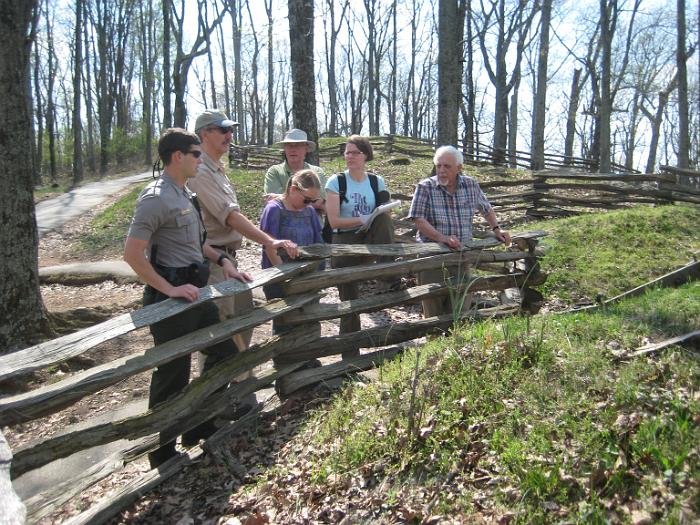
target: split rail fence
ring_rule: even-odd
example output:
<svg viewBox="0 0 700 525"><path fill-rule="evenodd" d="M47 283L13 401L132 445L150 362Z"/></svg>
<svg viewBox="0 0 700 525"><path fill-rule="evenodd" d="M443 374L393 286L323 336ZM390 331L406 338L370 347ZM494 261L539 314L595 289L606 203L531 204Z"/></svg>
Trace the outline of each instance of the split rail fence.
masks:
<svg viewBox="0 0 700 525"><path fill-rule="evenodd" d="M546 169L537 171L523 170L509 172L502 168L494 168L491 160L493 152L489 145L478 143L474 154L465 155L465 163L490 167L488 180L480 180L480 185L498 212L508 211L522 213L528 217L553 217L577 214L587 210L606 209L616 209L638 204L664 204L680 202L700 204L700 172L663 166L659 173L646 174L625 172L624 166L614 165L615 172L607 174L589 173L595 167L589 160L550 154L546 155ZM410 162L410 157L431 158L434 152L434 145L431 141L392 135L369 137L378 158L381 152L389 157L393 163ZM239 166L255 169L264 169L275 163L281 162L282 157L279 151L261 146L233 146ZM318 152L322 159L342 156L345 143L321 148ZM528 168L530 153L517 151L517 159L513 159L515 165ZM493 176L494 169L499 171Z"/></svg>
<svg viewBox="0 0 700 525"><path fill-rule="evenodd" d="M532 288L543 283L546 277L540 270L538 240L545 232L535 231L516 235L512 246L506 250L493 238L475 240L458 253L437 244L341 245L314 245L303 248L301 260L258 272L251 284L232 280L202 289L198 302L190 303L171 299L119 316L89 328L0 358L0 381L21 376L80 355L102 343L171 316L204 301L239 294L268 283L282 283L287 297L266 302L247 314L189 334L178 339L78 372L58 381L27 392L0 398L0 421L8 436L23 424L53 414L130 377L277 318L294 327L291 331L256 344L248 351L226 359L189 384L182 393L142 413L109 422L83 421L79 430L64 429L47 438L21 443L11 451L0 432L0 506L8 513L7 523L23 523L22 507L10 485L9 472L13 479L61 458L122 439L132 440L129 447L107 458L102 458L75 479L69 479L23 502L29 522L36 522L102 479L122 469L125 464L158 447L158 433L172 439L204 421L227 412L236 400L276 382L276 389L285 395L305 386L371 368L401 352L401 344L435 331L446 331L457 321L454 314L380 326L343 335L321 336L320 322L351 314L367 313L417 302L423 298L466 290L490 295L491 305L459 314L461 318L481 318L516 314L525 308L535 312L540 295ZM404 290L364 295L360 299L332 303L320 302L324 289L347 283L410 275L422 270L447 267L466 262L472 267L471 277L463 282L415 286ZM166 476L162 472L175 473L184 463L175 457L176 466L149 472L126 496L108 495L104 501L71 519L69 523L102 523ZM395 262L372 263L340 269L315 270L319 260L334 255L351 255L362 257L394 256ZM340 355L343 351L358 347L371 350L359 356L311 369L297 370L311 359ZM255 376L224 388L235 376L256 369ZM227 427L222 428L206 442L224 443ZM226 462L226 452L211 451L219 459ZM276 367L263 365L275 357Z"/></svg>

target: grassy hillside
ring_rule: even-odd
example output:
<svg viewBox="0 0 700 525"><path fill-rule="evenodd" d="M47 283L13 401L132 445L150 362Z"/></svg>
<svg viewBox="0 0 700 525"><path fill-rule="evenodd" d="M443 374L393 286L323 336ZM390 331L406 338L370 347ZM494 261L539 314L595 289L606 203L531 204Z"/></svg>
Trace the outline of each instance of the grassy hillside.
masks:
<svg viewBox="0 0 700 525"><path fill-rule="evenodd" d="M549 234L541 243L547 250L542 262L542 269L550 275L541 290L549 298L559 297L568 303L583 298L593 299L599 294L608 297L612 297L626 290L642 284L688 262L700 254L700 236L697 226L700 222L700 206L677 206L640 207L619 211L583 215L575 217L526 224L524 228L546 230Z"/></svg>
<svg viewBox="0 0 700 525"><path fill-rule="evenodd" d="M309 467L302 480L309 493L321 489L353 504L366 497L387 503L372 518L390 523L412 508L416 524L431 516L460 516L459 522L506 516L518 523L564 522L569 523L627 522L635 510L655 521L679 523L700 513L697 482L700 476L698 456L700 405L697 396L700 373L696 356L680 349L662 351L659 356L619 359L651 338L668 337L700 326L700 284L695 283L676 290L660 290L597 313L498 320L462 327L382 368L378 380L362 387L350 386L310 422L302 439L289 448L305 451L304 464ZM283 470L274 474L281 480L289 473Z"/></svg>
<svg viewBox="0 0 700 525"><path fill-rule="evenodd" d="M269 474L267 486L296 475L299 481L276 497L312 498L317 493L329 494L338 508L357 509L352 519L382 522L439 522L450 517L461 523L495 518L517 523L691 522L700 516L699 490L700 400L697 395L700 376L697 354L676 347L645 357L628 358L629 353L650 342L697 330L700 324L700 283L694 282L677 289L659 289L597 312L510 318L464 325L384 366L371 384L351 384L309 422L304 434L287 448L303 454L287 459L288 466ZM698 236L690 225L697 224L698 210L684 207L634 209L608 214L596 214L532 225L550 230L544 267L550 274L546 292L570 297L599 292L613 295L686 261L698 247ZM381 506L368 507L363 501L382 502Z"/></svg>

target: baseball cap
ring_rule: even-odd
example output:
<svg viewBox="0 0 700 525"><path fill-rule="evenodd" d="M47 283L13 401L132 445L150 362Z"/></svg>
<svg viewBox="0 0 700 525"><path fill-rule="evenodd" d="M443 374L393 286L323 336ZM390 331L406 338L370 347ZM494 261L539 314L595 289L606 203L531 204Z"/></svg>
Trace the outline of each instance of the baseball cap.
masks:
<svg viewBox="0 0 700 525"><path fill-rule="evenodd" d="M197 117L195 124L195 133L206 126L215 125L222 128L226 128L239 125L239 123L228 119L225 113L216 109L207 109Z"/></svg>

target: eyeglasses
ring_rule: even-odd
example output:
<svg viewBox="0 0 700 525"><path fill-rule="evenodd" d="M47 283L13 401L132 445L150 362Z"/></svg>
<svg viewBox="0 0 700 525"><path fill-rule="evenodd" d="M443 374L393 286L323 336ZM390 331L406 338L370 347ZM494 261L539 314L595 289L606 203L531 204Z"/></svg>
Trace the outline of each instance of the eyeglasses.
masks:
<svg viewBox="0 0 700 525"><path fill-rule="evenodd" d="M202 154L202 151L200 150L189 150L191 151L183 152L185 155L190 154L195 158L199 158Z"/></svg>
<svg viewBox="0 0 700 525"><path fill-rule="evenodd" d="M320 198L316 198L312 199L307 197L303 195L303 191L307 190L306 189L301 187L295 183L292 183L292 185L302 196L304 205L312 204L320 200Z"/></svg>
<svg viewBox="0 0 700 525"><path fill-rule="evenodd" d="M363 153L359 150L347 150L343 153L346 155L359 155Z"/></svg>
<svg viewBox="0 0 700 525"><path fill-rule="evenodd" d="M217 126L209 128L208 128L210 132L215 130L219 132L221 134L233 133L234 129L231 125L231 127L222 127Z"/></svg>

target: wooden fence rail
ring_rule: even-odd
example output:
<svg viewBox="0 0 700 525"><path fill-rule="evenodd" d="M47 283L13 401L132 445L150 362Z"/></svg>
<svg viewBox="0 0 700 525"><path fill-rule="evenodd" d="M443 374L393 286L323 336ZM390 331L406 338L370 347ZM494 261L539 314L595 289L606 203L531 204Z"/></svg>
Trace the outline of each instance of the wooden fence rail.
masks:
<svg viewBox="0 0 700 525"><path fill-rule="evenodd" d="M87 420L79 430L69 430L31 443L23 443L13 451L0 449L0 488L6 479L10 461L12 478L71 454L122 439L138 440L136 448L118 454L110 463L85 471L91 481L117 470L119 462L130 461L158 447L155 432L170 439L227 410L235 400L277 382L278 389L286 393L316 381L371 367L401 350L395 347L311 370L297 371L310 359L335 356L350 348L380 348L404 343L436 330L445 330L456 321L454 314L378 327L347 334L322 337L319 322L354 313L370 312L417 302L425 298L467 288L471 291L501 291L511 288L527 289L542 283L546 277L539 272L537 243L544 231L520 233L509 250L492 250L500 244L494 239L476 239L459 252L451 252L439 244L345 245L315 245L302 248L301 261L258 272L252 284L229 281L202 289L200 301L238 294L267 283L282 282L287 298L269 301L249 313L154 347L104 363L28 392L0 398L0 424L10 427L55 413L118 382L243 331L278 318L292 327L285 335L271 337L241 354L232 355L190 383L181 393L143 413L115 421ZM73 334L0 358L1 378L15 377L66 360L111 339L181 312L197 303L167 300ZM430 284L341 302L318 304L322 290L343 283L400 275L467 262L477 271L469 281L446 284ZM44 516L89 485L83 476L62 483L62 496L50 490L44 501L36 495L27 507L29 520ZM365 264L353 267L310 272L319 259L341 254L361 257L398 256L397 262ZM517 303L465 312L460 317L509 316L520 311ZM246 381L230 384L232 378L274 359L278 368L265 368ZM480 269L497 270L497 274L484 274Z"/></svg>

